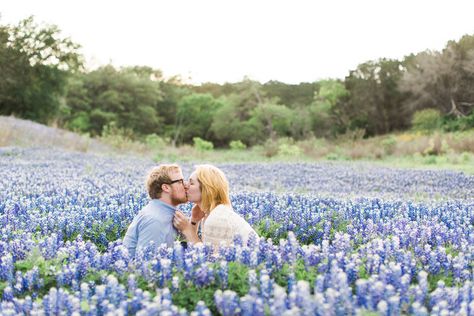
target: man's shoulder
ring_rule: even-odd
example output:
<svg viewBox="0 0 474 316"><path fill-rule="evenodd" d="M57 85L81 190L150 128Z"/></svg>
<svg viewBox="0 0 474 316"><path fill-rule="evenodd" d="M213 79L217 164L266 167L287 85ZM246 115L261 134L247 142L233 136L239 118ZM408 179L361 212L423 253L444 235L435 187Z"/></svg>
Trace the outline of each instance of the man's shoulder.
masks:
<svg viewBox="0 0 474 316"><path fill-rule="evenodd" d="M158 218L157 213L154 209L150 204L148 204L140 210L137 214L137 221L140 222L151 220Z"/></svg>
<svg viewBox="0 0 474 316"><path fill-rule="evenodd" d="M139 220L142 221L146 221L161 220L159 219L163 217L161 216L160 216L159 212L154 211L150 209L143 209L139 214Z"/></svg>

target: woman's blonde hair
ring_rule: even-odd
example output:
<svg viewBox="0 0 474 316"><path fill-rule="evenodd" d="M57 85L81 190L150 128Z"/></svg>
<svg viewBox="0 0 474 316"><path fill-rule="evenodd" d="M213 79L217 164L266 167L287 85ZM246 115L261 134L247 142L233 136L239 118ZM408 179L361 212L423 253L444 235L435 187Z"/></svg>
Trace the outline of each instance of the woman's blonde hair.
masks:
<svg viewBox="0 0 474 316"><path fill-rule="evenodd" d="M195 170L198 180L200 184L201 194L201 207L204 212L208 213L220 204L231 205L229 194L229 185L228 181L226 177L222 171L216 167L211 165L198 165Z"/></svg>

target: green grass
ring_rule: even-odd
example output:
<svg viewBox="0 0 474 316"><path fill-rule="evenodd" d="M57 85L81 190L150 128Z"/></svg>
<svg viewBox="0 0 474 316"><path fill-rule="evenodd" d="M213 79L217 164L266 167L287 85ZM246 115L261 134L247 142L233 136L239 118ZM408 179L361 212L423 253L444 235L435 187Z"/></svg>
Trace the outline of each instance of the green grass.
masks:
<svg viewBox="0 0 474 316"><path fill-rule="evenodd" d="M119 135L107 135L101 138L92 138L25 120L0 116L0 120L5 127L0 132L0 146L9 146L32 147L42 146L81 151L94 152L114 156L118 155L137 156L159 162L241 163L256 162L266 163L281 162L321 162L321 161L350 163L355 162L368 163L386 167L462 171L469 174L474 174L474 130L450 133L438 131L428 134L410 131L379 136L366 139L347 139L341 138L333 140L315 138L296 142L287 138L267 142L261 145L243 149L223 149L201 150L189 145L174 147L167 145L163 139L156 137L150 141L149 137L143 141L133 141ZM426 155L430 152L435 152L439 155ZM71 146L72 142L81 146ZM8 151L2 155L9 155ZM439 145L436 151L435 144ZM43 141L47 138L48 142Z"/></svg>
<svg viewBox="0 0 474 316"><path fill-rule="evenodd" d="M365 160L365 161L381 166L406 169L438 170L448 170L461 171L470 174L474 174L474 154L460 154L458 155L426 156L427 157L419 156L393 157L392 156L379 160Z"/></svg>

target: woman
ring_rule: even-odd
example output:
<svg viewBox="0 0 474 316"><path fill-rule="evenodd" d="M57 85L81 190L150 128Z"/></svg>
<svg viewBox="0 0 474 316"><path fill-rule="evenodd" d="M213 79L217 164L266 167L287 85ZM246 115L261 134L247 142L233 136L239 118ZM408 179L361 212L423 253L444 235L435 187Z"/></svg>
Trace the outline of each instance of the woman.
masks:
<svg viewBox="0 0 474 316"><path fill-rule="evenodd" d="M239 215L233 211L229 196L229 184L223 172L219 169L211 165L198 165L190 177L187 188L187 197L189 201L194 203L190 221L182 212L176 211L173 222L175 228L182 232L187 241L194 244L200 242L211 243L214 247L219 246L223 242L228 245L233 242L235 236L239 233L245 245L251 233L257 235L253 228ZM202 240L198 237L197 232L199 224L201 224Z"/></svg>

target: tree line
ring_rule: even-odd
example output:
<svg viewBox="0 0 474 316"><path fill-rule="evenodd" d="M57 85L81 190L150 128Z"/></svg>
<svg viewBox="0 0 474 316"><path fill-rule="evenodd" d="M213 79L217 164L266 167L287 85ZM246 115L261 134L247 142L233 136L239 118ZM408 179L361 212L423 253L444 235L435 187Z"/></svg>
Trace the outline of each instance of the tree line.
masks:
<svg viewBox="0 0 474 316"><path fill-rule="evenodd" d="M400 60L382 58L360 64L342 80L330 79L309 83L291 84L275 81L262 83L245 78L237 83L191 85L182 82L179 77L165 78L160 70L142 66L116 68L111 65L102 66L94 70L86 70L78 45L68 38L63 38L56 26L37 24L32 16L15 25L0 25L0 114L20 117L96 136L112 130L127 134L132 138L141 138L153 134L169 139L174 144L190 143L195 136L213 142L216 146L225 147L232 141L239 140L250 146L281 137L289 137L299 140L315 137L334 137L352 131L361 131L367 137L410 128L414 114L426 109L437 110L446 129L454 130L474 128L474 35L466 35L457 41L449 41L442 51L425 51L409 55Z"/></svg>

